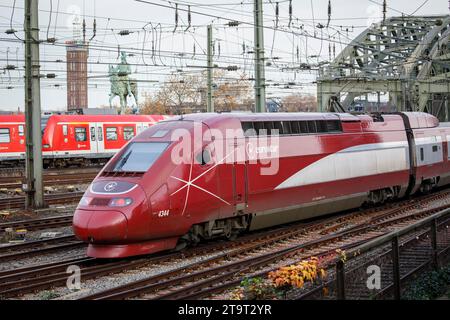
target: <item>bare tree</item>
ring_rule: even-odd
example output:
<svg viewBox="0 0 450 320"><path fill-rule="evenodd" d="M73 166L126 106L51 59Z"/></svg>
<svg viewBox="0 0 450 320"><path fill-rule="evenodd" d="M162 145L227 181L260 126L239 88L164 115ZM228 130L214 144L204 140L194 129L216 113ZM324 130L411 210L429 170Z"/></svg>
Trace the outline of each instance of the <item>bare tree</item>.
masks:
<svg viewBox="0 0 450 320"><path fill-rule="evenodd" d="M150 114L154 115L158 114L159 115L164 114L168 114L170 113L166 106L160 101L154 97L153 97L149 94L144 94L145 99L144 100L143 104L141 105L140 112L142 114Z"/></svg>
<svg viewBox="0 0 450 320"><path fill-rule="evenodd" d="M206 77L204 73L196 75L178 74L174 74L168 77L166 81L154 95L145 94L145 99L141 106L141 113L152 114L176 114L198 112L206 111ZM251 82L247 80L245 76L237 78L228 77L227 72L223 70L214 70L214 82L217 86L214 90L214 102L216 111L248 110L251 108L252 90Z"/></svg>
<svg viewBox="0 0 450 320"><path fill-rule="evenodd" d="M219 84L214 92L214 96L215 110L220 111L249 110L252 105L247 103L251 98L252 87L250 82L245 77L241 77L236 79L227 79L225 74L222 70L222 78L227 80ZM216 77L220 79L219 74Z"/></svg>
<svg viewBox="0 0 450 320"><path fill-rule="evenodd" d="M201 86L201 80L200 76L195 75L175 74L170 76L160 89L156 95L156 101L172 112L176 114L189 112L192 107L198 105L201 100L201 94L200 90Z"/></svg>
<svg viewBox="0 0 450 320"><path fill-rule="evenodd" d="M287 96L282 99L282 111L289 112L310 112L317 111L317 100L315 96L309 95L304 95L296 94Z"/></svg>

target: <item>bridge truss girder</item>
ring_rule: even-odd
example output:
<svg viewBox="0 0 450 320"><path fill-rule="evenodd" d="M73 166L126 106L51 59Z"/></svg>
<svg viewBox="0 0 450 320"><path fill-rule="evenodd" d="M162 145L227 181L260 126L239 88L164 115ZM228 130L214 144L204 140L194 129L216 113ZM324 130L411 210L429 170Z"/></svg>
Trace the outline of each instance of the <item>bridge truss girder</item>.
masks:
<svg viewBox="0 0 450 320"><path fill-rule="evenodd" d="M450 16L446 16L418 17L395 17L388 19L383 23L374 24L363 32L344 49L334 61L320 69L317 84L319 109L326 112L332 104L331 96L338 96L343 107L347 109L356 97L371 94L389 93L389 102L399 110L426 111L448 120L448 101L450 94Z"/></svg>

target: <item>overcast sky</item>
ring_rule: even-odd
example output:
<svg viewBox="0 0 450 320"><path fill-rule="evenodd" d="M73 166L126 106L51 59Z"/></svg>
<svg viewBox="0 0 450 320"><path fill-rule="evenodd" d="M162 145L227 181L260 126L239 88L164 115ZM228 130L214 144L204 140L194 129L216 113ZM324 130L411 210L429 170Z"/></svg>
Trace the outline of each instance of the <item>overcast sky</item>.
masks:
<svg viewBox="0 0 450 320"><path fill-rule="evenodd" d="M65 42L80 33L73 30L73 17L85 18L87 26L86 38L91 38L93 34L92 26L95 17L97 25L96 36L92 39L89 60L89 107L108 105L109 81L107 77L108 63L118 63L118 46L130 55L128 59L132 65L133 77L139 79L139 100L143 99L142 94L153 94L171 73L181 72L189 74L201 72L205 64L206 40L206 24L214 25L215 51L215 63L222 67L237 65L240 70L226 74L229 79L215 79L219 83L242 75L253 76L252 54L253 40L253 29L252 0L178 0L170 2L163 0L147 0L157 5L128 0L40 0L39 5L40 39L55 37L56 44L45 43L40 46L42 73L56 73L56 79L42 80L42 110L66 110ZM265 49L267 60L273 64L265 71L268 82L267 96L278 97L298 92L315 94L316 88L313 83L317 72L295 72L289 69L303 63L316 64L330 59L330 43L326 40L331 39L337 55L341 49L368 26L382 19L381 0L331 0L332 14L329 28L313 28L319 24L326 25L328 0L293 0L293 16L289 27L288 0L264 0L264 25L272 27L276 25L275 2L279 1L278 31L265 29ZM0 65L2 69L8 64L18 66L18 70L0 73L0 110L23 110L24 91L23 84L23 45L12 35L5 34L11 23L19 38L23 39L23 0L16 0L13 14L13 0L0 0ZM430 15L449 14L449 0L388 0L388 16L398 16L402 14ZM227 26L228 19L251 23L232 27ZM175 29L175 3L179 4L179 22ZM191 5L192 26L188 27L188 5ZM129 35L119 35L124 30L130 31ZM296 83L290 88L284 88L290 83ZM305 31L308 36L299 36Z"/></svg>

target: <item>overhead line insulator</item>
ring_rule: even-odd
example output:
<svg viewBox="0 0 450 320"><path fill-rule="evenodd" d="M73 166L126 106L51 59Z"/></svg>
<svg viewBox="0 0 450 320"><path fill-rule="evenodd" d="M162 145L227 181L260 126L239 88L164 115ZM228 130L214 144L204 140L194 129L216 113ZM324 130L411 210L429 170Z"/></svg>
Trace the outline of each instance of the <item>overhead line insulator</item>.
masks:
<svg viewBox="0 0 450 320"><path fill-rule="evenodd" d="M328 7L328 19L326 28L327 27L328 29L331 19L332 9L331 4L331 0L329 0Z"/></svg>
<svg viewBox="0 0 450 320"><path fill-rule="evenodd" d="M191 17L191 7L189 4L188 9L188 25L186 29L184 30L187 31L191 26L191 22L192 24Z"/></svg>
<svg viewBox="0 0 450 320"><path fill-rule="evenodd" d="M292 0L290 0L289 3L289 20L288 27L290 27L292 22L292 17L293 11L292 4Z"/></svg>
<svg viewBox="0 0 450 320"><path fill-rule="evenodd" d="M96 26L97 28L96 24L96 20L94 17L93 26L93 33L92 37L88 40L91 41L96 37Z"/></svg>
<svg viewBox="0 0 450 320"><path fill-rule="evenodd" d="M276 18L276 28L278 28L279 18L279 2L276 2L275 14Z"/></svg>
<svg viewBox="0 0 450 320"><path fill-rule="evenodd" d="M121 30L119 33L120 36L124 36L129 35L132 33L134 33L129 30Z"/></svg>
<svg viewBox="0 0 450 320"><path fill-rule="evenodd" d="M82 26L83 38L83 42L85 42L86 38L86 22L84 17L83 19Z"/></svg>
<svg viewBox="0 0 450 320"><path fill-rule="evenodd" d="M173 32L174 34L177 29L178 27L178 22L179 18L178 13L178 4L175 4L175 26Z"/></svg>

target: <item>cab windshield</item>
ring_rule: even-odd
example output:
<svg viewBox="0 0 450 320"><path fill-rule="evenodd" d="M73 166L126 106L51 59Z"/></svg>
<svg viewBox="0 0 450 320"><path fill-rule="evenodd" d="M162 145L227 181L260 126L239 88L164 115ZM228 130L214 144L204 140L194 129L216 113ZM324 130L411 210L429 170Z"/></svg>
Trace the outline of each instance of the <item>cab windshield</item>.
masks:
<svg viewBox="0 0 450 320"><path fill-rule="evenodd" d="M161 154L167 147L169 143L155 142L136 142L134 143L130 143L120 157L112 165L112 172L146 172L152 165Z"/></svg>

